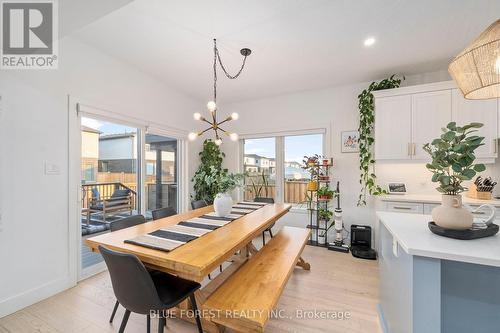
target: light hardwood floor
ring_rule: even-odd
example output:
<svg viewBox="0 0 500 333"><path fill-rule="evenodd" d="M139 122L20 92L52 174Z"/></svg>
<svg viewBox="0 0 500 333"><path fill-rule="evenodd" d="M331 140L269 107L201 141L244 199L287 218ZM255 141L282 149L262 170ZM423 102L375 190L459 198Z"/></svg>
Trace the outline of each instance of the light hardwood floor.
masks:
<svg viewBox="0 0 500 333"><path fill-rule="evenodd" d="M279 302L278 307L287 318L272 318L265 329L268 333L339 332L361 333L381 332L376 311L376 305L378 301L378 271L377 262L357 259L348 254L334 252L321 248L306 246L303 256L311 265L311 271L305 271L300 268L295 269ZM108 274L104 272L80 283L75 287L6 317L0 319L0 333L26 333L37 332L80 333L117 332L124 311L121 306L112 325L107 322L115 301ZM342 320L327 319L299 318L300 310L317 311L344 311L350 313L350 318ZM183 333L196 332L196 328L191 324L176 319L167 321L167 332ZM125 333L145 333L146 317L132 314ZM153 321L152 332L156 331L157 323Z"/></svg>

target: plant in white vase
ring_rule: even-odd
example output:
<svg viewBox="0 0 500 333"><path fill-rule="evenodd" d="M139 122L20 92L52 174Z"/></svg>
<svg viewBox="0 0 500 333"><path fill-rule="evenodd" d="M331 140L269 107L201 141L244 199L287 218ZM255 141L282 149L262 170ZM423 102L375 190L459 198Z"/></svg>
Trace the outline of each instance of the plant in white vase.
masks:
<svg viewBox="0 0 500 333"><path fill-rule="evenodd" d="M442 194L442 204L432 210L432 215L433 219L436 224L445 228L461 230L471 228L473 221L473 216L469 211L462 207L462 198L461 193L467 190L462 184L465 181L471 180L477 173L485 170L484 164L474 164L475 158L474 151L483 144L484 137L472 134L484 125L480 123L472 123L460 127L454 122L450 122L443 130L443 134L438 138L429 143L425 144L422 148L432 157L432 162L425 166L433 173L432 181L440 184L436 189Z"/></svg>
<svg viewBox="0 0 500 333"><path fill-rule="evenodd" d="M231 174L224 173L219 175L215 181L217 182L218 192L214 200L214 209L217 216L222 217L229 215L231 211L232 207L232 199L230 193L235 189L242 186L242 181L244 177L244 174Z"/></svg>

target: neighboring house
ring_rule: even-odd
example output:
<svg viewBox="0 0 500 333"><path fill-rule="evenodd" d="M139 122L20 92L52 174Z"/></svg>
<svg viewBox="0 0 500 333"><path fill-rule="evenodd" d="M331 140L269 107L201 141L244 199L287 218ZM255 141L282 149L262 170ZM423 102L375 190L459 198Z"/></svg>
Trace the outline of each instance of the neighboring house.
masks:
<svg viewBox="0 0 500 333"><path fill-rule="evenodd" d="M99 139L100 131L84 126L82 126L81 149L82 153L81 164L81 178L83 182L95 182L97 179L98 166L99 150Z"/></svg>
<svg viewBox="0 0 500 333"><path fill-rule="evenodd" d="M135 174L137 170L137 133L124 133L118 134L102 135L99 139L99 172L106 173L116 173ZM164 137L152 135L146 135L145 154L146 169L145 167L146 182L151 181L157 174L157 169L161 166L161 173L162 181L174 181L175 175L175 160L176 140L166 141ZM161 161L161 165L158 165L157 161Z"/></svg>
<svg viewBox="0 0 500 333"><path fill-rule="evenodd" d="M269 158L262 156L254 154L245 154L244 161L245 171L251 173L260 173L264 172L266 174L274 174L276 170L276 162L274 158Z"/></svg>

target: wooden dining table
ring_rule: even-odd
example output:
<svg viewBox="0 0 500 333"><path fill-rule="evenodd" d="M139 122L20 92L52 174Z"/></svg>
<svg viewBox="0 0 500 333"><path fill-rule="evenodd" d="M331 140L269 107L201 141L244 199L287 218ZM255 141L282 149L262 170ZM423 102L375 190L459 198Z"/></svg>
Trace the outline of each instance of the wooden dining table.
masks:
<svg viewBox="0 0 500 333"><path fill-rule="evenodd" d="M228 224L183 245L169 252L147 248L142 246L126 243L125 241L189 219L213 212L213 207L209 206L168 217L132 227L86 239L86 245L90 247L92 251L97 252L100 245L116 251L134 254L149 268L166 272L183 278L201 283L207 276L221 265L227 262L232 262L229 266L196 293L197 302L202 305L210 295L230 276L253 255L259 251L252 243L253 240L290 210L291 204L270 204L237 219ZM204 320L204 329L209 332L220 332L220 327ZM307 270L311 267L301 258L296 264Z"/></svg>

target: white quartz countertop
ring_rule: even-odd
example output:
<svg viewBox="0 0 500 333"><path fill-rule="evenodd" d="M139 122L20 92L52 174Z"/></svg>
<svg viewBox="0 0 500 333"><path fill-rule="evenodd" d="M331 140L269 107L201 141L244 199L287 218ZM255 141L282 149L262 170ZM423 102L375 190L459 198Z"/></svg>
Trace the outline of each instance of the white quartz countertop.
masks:
<svg viewBox="0 0 500 333"><path fill-rule="evenodd" d="M398 213L394 212L378 212L376 213L379 220L388 230L404 250L406 252L411 255L456 261L500 267L500 233L494 236L473 240L458 240L444 237L433 234L428 228L428 223L432 218L428 215Z"/></svg>
<svg viewBox="0 0 500 333"><path fill-rule="evenodd" d="M441 195L438 194L434 195L409 194L408 194L401 195L389 195L379 196L380 200L384 201L401 202L406 202L429 203L436 204L441 203ZM462 196L463 203L470 204L475 204L480 205L485 204L489 204L500 207L500 199L487 200L483 200L468 198L465 193Z"/></svg>

